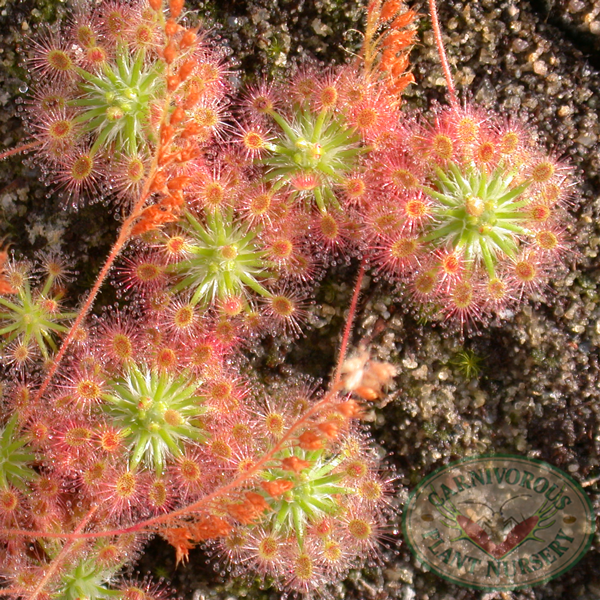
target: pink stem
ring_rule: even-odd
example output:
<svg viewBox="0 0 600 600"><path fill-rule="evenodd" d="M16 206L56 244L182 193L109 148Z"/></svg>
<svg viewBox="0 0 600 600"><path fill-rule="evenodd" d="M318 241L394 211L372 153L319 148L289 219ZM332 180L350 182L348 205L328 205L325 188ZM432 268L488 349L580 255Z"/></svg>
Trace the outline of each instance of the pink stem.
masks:
<svg viewBox="0 0 600 600"><path fill-rule="evenodd" d="M140 195L131 212L121 226L118 237L113 246L90 292L63 342L57 355L53 358L53 362L34 398L34 402L39 402L52 380L57 371L66 352L76 335L78 328L92 307L98 293L115 261L129 238L136 220L141 216L147 201L151 194L151 186L155 175L158 169L158 158L161 147L159 143L155 152L150 171ZM168 94L165 99L164 107L170 106L172 95ZM165 110L165 116L169 112Z"/></svg>
<svg viewBox="0 0 600 600"><path fill-rule="evenodd" d="M455 108L458 104L455 86L451 72L444 45L440 26L438 16L436 0L429 0L429 6L431 21L439 57L447 84L450 103Z"/></svg>
<svg viewBox="0 0 600 600"><path fill-rule="evenodd" d="M344 332L340 348L338 360L332 385L332 389L338 389L341 377L341 370L346 357L347 348L354 321L357 306L365 270L365 263L363 259L360 265L349 310Z"/></svg>
<svg viewBox="0 0 600 600"><path fill-rule="evenodd" d="M15 147L10 150L0 153L0 161L11 156L21 153L26 152L41 145L42 142L38 141L37 141Z"/></svg>
<svg viewBox="0 0 600 600"><path fill-rule="evenodd" d="M53 359L53 362L36 394L34 402L38 402L43 396L51 381L56 373L67 350L74 339L80 325L89 311L90 311L104 281L117 257L130 236L131 230L136 219L140 216L149 195L149 185L152 178L150 175L140 198L134 207L131 214L123 223L120 230L119 235L112 248L85 302L80 310L67 335L63 341L59 351Z"/></svg>
<svg viewBox="0 0 600 600"><path fill-rule="evenodd" d="M67 541L57 556L53 560L45 572L44 575L37 585L27 600L36 600L43 591L46 585L54 575L61 564L64 561L71 551L75 542L75 539ZM74 534L82 531L98 509L98 505L90 509L76 528Z"/></svg>

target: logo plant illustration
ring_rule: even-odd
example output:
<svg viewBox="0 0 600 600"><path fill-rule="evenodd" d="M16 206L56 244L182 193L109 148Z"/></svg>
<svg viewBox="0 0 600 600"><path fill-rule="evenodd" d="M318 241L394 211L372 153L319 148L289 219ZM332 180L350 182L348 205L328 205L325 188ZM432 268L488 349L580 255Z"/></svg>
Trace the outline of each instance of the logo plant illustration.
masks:
<svg viewBox="0 0 600 600"><path fill-rule="evenodd" d="M65 309L65 284L72 276L62 260L54 256L37 265L0 253L0 341L7 392L0 432L0 593L11 598L166 598L170 593L164 586L123 576L150 536L158 534L173 546L179 564L198 543L209 542L240 575L251 570L283 593L319 594L368 560L374 560L389 517L392 488L360 422L364 403L378 399L397 372L393 365L371 359L365 347L347 357L354 315L366 269L385 274L407 300L467 329L538 291L569 246L562 229L563 206L571 186L569 166L545 154L522 125L458 101L441 42L435 4L429 6L448 83L449 107L436 109L432 122L400 111L402 91L413 81L407 56L416 39L416 13L397 0L369 0L361 49L349 65L318 71L306 65L280 82L265 81L241 92L232 88L227 59L204 31L191 25L182 0L75 3L65 23L41 28L26 44L32 89L25 116L33 141L4 155L29 150L48 181L74 210L86 202L112 202L122 217L116 240L90 291L75 309ZM338 261L361 261L334 375L324 391L300 379L259 385L259 375L244 367L251 343L270 335L300 337L322 273ZM120 291L119 309L90 316L98 293L112 271Z"/></svg>
<svg viewBox="0 0 600 600"><path fill-rule="evenodd" d="M448 527L457 530L458 535L448 541L452 542L464 540L475 545L493 559L502 560L521 545L529 541L546 543L544 539L538 537L537 533L549 528L555 523L557 519L551 520L558 511L555 497L554 501L544 500L532 515L513 526L501 542L496 543L491 539L487 531L476 522L462 513L451 501L446 501L442 506L435 506L442 518L442 522Z"/></svg>

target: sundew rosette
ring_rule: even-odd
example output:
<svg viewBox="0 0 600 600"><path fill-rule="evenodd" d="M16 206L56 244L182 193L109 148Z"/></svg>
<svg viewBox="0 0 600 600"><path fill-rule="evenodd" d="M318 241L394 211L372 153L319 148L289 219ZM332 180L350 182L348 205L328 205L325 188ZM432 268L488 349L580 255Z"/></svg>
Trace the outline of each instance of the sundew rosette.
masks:
<svg viewBox="0 0 600 600"><path fill-rule="evenodd" d="M374 164L384 193L373 199L366 211L367 229L373 264L393 281L406 283L415 305L437 309L442 316L465 324L480 321L541 291L559 264L569 245L565 237L565 204L571 189L571 168L542 150L524 125L508 121L470 106L441 109L431 125L422 118L407 120L394 147L380 154Z"/></svg>
<svg viewBox="0 0 600 600"><path fill-rule="evenodd" d="M341 579L362 561L377 562L378 548L389 514L390 482L381 476L379 460L368 449L365 438L358 432L352 429L343 413L332 411L305 428L293 444L286 444L274 452L268 466L245 492L241 502L230 502L225 510L236 523L219 542L218 551L228 559L237 573L244 573L236 565L251 566L256 573L279 589L302 594L324 593L332 581ZM288 407L278 407L274 404L260 416L257 430L267 435L261 443L271 449L286 430L292 413ZM346 403L341 403L337 409L345 412ZM291 399L296 400L293 390L289 390Z"/></svg>
<svg viewBox="0 0 600 600"><path fill-rule="evenodd" d="M135 0L126 3L110 2L95 3L84 1L74 3L65 22L51 26L43 26L26 42L27 66L32 94L26 102L26 118L36 145L35 160L40 163L48 182L54 184L74 206L85 200L96 200L111 195L124 203L136 201L152 168L152 155L162 145L165 156L181 149L181 145L175 148L168 136L159 131L167 109L172 125L178 125L185 115L187 139L193 137L195 145L202 147L212 142L214 133L222 126L220 114L225 89L223 68L219 55L205 45L195 30L182 28L172 17L167 23L163 10L154 10L146 1Z"/></svg>

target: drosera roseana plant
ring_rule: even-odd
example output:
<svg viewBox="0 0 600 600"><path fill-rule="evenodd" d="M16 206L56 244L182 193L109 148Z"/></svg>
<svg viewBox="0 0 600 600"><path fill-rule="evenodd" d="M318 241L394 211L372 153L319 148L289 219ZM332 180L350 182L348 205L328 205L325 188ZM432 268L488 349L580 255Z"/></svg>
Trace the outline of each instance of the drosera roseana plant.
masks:
<svg viewBox="0 0 600 600"><path fill-rule="evenodd" d="M62 260L49 255L38 268L36 273L33 265L25 261L9 261L4 264L4 280L10 293L0 297L0 351L5 363L18 370L32 364L36 358L48 361L57 348L57 336L68 331L67 322L76 316L76 312L62 311L61 304L63 293L59 286L70 276ZM44 279L38 283L40 274Z"/></svg>
<svg viewBox="0 0 600 600"><path fill-rule="evenodd" d="M328 212L345 211L347 205L357 201L365 191L362 156L381 144L385 145L389 125L397 116L401 93L414 78L407 72L409 51L414 42L416 33L413 24L416 14L406 8L402 2L370 2L367 13L367 22L361 54L351 67L320 72L315 68L305 68L298 71L290 82L280 86L269 82L247 92L245 102L246 122L238 133L245 152L266 167L265 180L272 183L272 191L285 190L295 199L302 210L310 213L316 207L324 220Z"/></svg>
<svg viewBox="0 0 600 600"><path fill-rule="evenodd" d="M319 595L366 558L373 561L389 514L390 486L360 424L361 401L377 399L396 373L392 365L371 360L366 349L345 358L364 270L362 262L332 382L325 392L294 379L261 389L254 374L242 369L243 350L268 333L299 335L320 274L334 261L364 254L375 269L409 287L414 303L431 306L462 324L485 317L535 291L565 250L560 209L569 185L569 169L559 161L545 156L522 127L458 102L441 43L439 49L448 82L450 107L439 110L432 125L400 113L400 93L413 78L407 70L416 14L397 0L369 1L363 46L351 65L318 73L306 66L284 82L259 84L240 101L239 123L227 115L233 112L227 62L208 41L208 34L187 24L182 0L113 1L75 5L68 25L43 30L30 44L33 96L28 105L28 122L35 141L25 146L74 207L88 200L113 199L125 213L114 245L88 296L74 315L59 307L56 269L36 292L19 292L17 263L2 255L0 283L6 343L36 344L44 363L34 372L25 359L9 375L0 445L0 555L5 597L163 598L168 592L148 581L136 582L117 574L138 556L147 537L158 533L175 548L177 562L185 561L195 544L209 542L241 573L251 569L280 590ZM121 308L88 318L96 296L112 268L124 294ZM57 308L42 314L37 304L51 297ZM440 41L434 2L430 3L435 32Z"/></svg>
<svg viewBox="0 0 600 600"><path fill-rule="evenodd" d="M370 154L371 168L377 173L379 187L364 205L365 235L370 241L369 253L374 267L391 281L398 284L417 309L446 321L457 323L461 329L474 327L542 291L569 251L570 245L565 230L567 204L572 193L573 183L572 167L542 149L531 130L518 120L493 113L468 102L459 103L441 39L435 3L431 0L430 7L435 35L448 89L449 106L433 109L433 117L407 116L402 122L394 141Z"/></svg>
<svg viewBox="0 0 600 600"><path fill-rule="evenodd" d="M401 2L369 2L365 33L361 52L352 65L323 72L309 67L298 69L289 82L265 82L245 92L244 118L237 134L242 151L263 169L263 178L274 207L283 204L291 205L298 216L293 219L296 225L272 246L277 259L282 258L298 243L303 228L308 228L308 236L312 241L312 253L329 262L331 255L356 253L360 242L361 221L356 211L370 184L364 158L374 149L387 145L390 123L397 121L401 93L414 78L407 72L409 51L417 34L413 25L416 15Z"/></svg>
<svg viewBox="0 0 600 600"><path fill-rule="evenodd" d="M484 319L518 303L543 287L552 271L560 264L569 245L564 232L564 204L571 192L570 168L542 152L523 127L478 111L472 107L451 107L439 112L432 128L417 122L407 126L399 144L381 157L382 182L387 191L380 199L382 207L372 206L372 222L369 227L376 249L376 264L389 278L406 281L416 305L437 306L444 316L454 318L463 324Z"/></svg>
<svg viewBox="0 0 600 600"><path fill-rule="evenodd" d="M414 38L414 13L397 2L385 10L376 2L367 27L364 53L370 57L359 70L356 65L318 76L312 71L298 71L291 83L298 100L288 104L285 84L265 84L247 93L244 122L233 133L234 151L219 145L220 155L209 161L197 160L166 186L180 186L173 195L182 203L182 216L158 231L151 226L145 239L152 249L144 264L162 283L153 290L157 296L186 293L191 306L216 310L224 319L234 319L255 332L276 330L299 334L304 316L304 306L325 266L342 255L346 260L359 252L361 224L355 207L367 188L364 158L378 144L385 144L385 132L391 113L396 114L400 101L398 94L412 79L406 72L406 54ZM296 136L273 146L261 119L268 116L279 122L287 136ZM304 186L299 194L292 181L319 178L318 190ZM305 157L311 143L316 153L311 167ZM321 93L333 95L332 104L322 105ZM210 122L220 123L216 109L223 101L216 102ZM278 164L281 156L287 156L287 167L282 172ZM362 127L356 121L358 115L370 122ZM287 120L275 109L276 104L289 115ZM328 211L322 201L325 196L332 202ZM138 223L133 232L144 233L144 226ZM306 131L305 119L311 120L311 133ZM197 134L198 117L190 126ZM289 147L282 155L277 148Z"/></svg>
<svg viewBox="0 0 600 600"><path fill-rule="evenodd" d="M125 214L115 243L88 296L77 311L67 312L59 304L68 272L58 260L46 261L45 280L31 288L24 264L2 255L0 282L4 342L27 349L28 357L10 359L0 450L0 594L15 598L165 598L169 591L146 580L137 582L118 574L139 555L147 537L158 533L173 545L179 563L196 543L217 539L222 552L234 563L239 557L279 590L314 593L336 582L366 558L374 559L387 516L390 487L360 425L360 400L377 398L394 375L393 366L364 359L344 361L364 270L361 266L333 382L325 392L293 379L258 395L255 375L240 373L241 349L252 337L272 331L299 334L303 316L302 300L310 297L318 275L339 253L351 254L360 244L355 199L326 210L314 210L249 147L247 136L228 138L226 110L230 101L226 62L207 41L207 34L187 24L182 0L141 0L130 2L75 3L67 23L42 29L29 41L32 96L27 105L27 119L34 141L10 152L32 150L45 175L74 209L86 201L113 200ZM363 54L353 67L318 81L338 85L351 74L364 93L355 108L329 105L310 117L316 119L310 143L323 146L318 129L335 133L326 160L335 155L336 175L325 182L332 194L341 197L357 187L342 180L351 171L360 193L373 141L355 118L361 102L372 117L383 118L411 77L406 71L415 15L400 2L370 2ZM125 292L121 308L87 318L100 288L116 263L118 280ZM314 110L314 100L291 108L289 127L297 127L300 112ZM327 165L316 162L317 172L327 175Z"/></svg>

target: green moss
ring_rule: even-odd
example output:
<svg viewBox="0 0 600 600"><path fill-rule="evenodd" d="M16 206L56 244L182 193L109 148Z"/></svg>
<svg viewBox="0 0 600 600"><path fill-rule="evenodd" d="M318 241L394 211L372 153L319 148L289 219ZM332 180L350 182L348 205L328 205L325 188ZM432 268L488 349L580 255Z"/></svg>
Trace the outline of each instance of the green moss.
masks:
<svg viewBox="0 0 600 600"><path fill-rule="evenodd" d="M454 366L460 375L467 380L471 380L479 377L481 374L484 361L483 357L477 355L472 349L463 349L457 353L449 362L449 365Z"/></svg>

